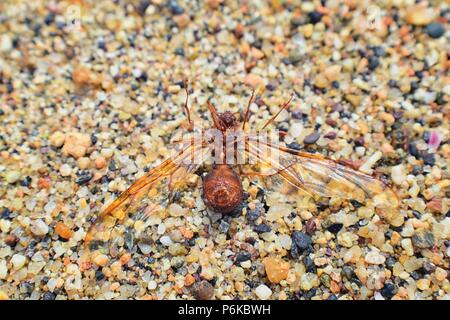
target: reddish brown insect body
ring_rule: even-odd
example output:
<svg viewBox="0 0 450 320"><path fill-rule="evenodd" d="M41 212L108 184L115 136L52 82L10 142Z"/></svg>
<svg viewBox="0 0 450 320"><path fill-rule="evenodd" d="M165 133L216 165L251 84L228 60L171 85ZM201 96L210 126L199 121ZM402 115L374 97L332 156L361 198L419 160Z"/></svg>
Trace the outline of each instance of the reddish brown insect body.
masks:
<svg viewBox="0 0 450 320"><path fill-rule="evenodd" d="M215 165L209 173L203 178L203 199L206 206L211 210L221 213L230 213L242 203L243 189L239 176L230 166L225 164L220 165ZM215 127L223 132L224 134L227 129L235 127L237 123L235 116L229 111L221 113L212 112ZM211 104L209 108L214 108ZM217 113L217 117L213 116Z"/></svg>
<svg viewBox="0 0 450 320"><path fill-rule="evenodd" d="M243 191L242 185L239 177L229 165L216 165L206 176L203 180L203 199L206 206L211 210L222 213L230 213L240 205L242 201Z"/></svg>

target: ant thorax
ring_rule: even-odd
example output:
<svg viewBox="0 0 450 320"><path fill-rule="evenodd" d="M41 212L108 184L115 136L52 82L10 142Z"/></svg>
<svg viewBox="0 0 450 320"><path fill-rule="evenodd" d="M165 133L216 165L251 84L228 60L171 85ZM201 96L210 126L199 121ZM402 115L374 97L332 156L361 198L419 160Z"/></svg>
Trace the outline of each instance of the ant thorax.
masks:
<svg viewBox="0 0 450 320"><path fill-rule="evenodd" d="M177 153L188 147L193 145L196 151L192 152L191 157L186 157L183 161L184 164L196 164L219 165L223 164L230 165L238 165L255 164L259 162L259 159L267 159L276 160L275 149L269 146L279 145L279 132L275 130L266 130L262 132L246 132L238 126L234 126L225 130L220 130L214 127L206 129L194 126L194 131L185 133L174 145L173 153Z"/></svg>

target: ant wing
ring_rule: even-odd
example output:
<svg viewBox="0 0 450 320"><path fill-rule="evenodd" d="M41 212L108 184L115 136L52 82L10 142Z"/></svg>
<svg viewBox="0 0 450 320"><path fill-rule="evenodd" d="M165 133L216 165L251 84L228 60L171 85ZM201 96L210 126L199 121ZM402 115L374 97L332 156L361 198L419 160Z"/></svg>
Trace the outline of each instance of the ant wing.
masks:
<svg viewBox="0 0 450 320"><path fill-rule="evenodd" d="M160 216L168 206L170 193L179 188L191 173L195 172L198 168L211 154L210 146L205 146L193 140L185 140L179 152L156 167L151 169L136 181L116 199L105 208L88 231L85 240L86 245L93 250L97 249L106 253L114 248L116 251L120 247L126 246L133 238L150 238L152 231L150 227L161 221Z"/></svg>
<svg viewBox="0 0 450 320"><path fill-rule="evenodd" d="M362 204L369 205L379 209L378 212L388 219L393 219L398 216L399 201L396 194L381 181L375 178L317 154L312 154L291 149L269 142L261 141L253 137L247 137L246 148L250 163L254 163L259 171L253 174L262 178L264 183L267 188L278 192L292 199L300 195L312 197L328 197L331 201L344 200L356 200Z"/></svg>

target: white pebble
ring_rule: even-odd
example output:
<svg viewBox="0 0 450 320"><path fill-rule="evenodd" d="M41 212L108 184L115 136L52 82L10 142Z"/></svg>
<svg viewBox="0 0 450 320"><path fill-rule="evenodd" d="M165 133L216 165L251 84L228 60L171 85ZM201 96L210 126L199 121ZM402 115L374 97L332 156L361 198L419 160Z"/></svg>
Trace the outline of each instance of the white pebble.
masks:
<svg viewBox="0 0 450 320"><path fill-rule="evenodd" d="M4 260L0 260L0 279L6 279L8 270L6 265L6 261Z"/></svg>
<svg viewBox="0 0 450 320"><path fill-rule="evenodd" d="M32 233L37 236L43 236L47 234L49 230L49 228L46 224L42 219L39 219L35 220L31 223L30 228Z"/></svg>
<svg viewBox="0 0 450 320"><path fill-rule="evenodd" d="M169 246L173 244L173 243L169 236L162 236L160 239L161 244L163 244L165 246Z"/></svg>
<svg viewBox="0 0 450 320"><path fill-rule="evenodd" d="M367 253L367 255L365 257L365 261L370 264L379 265L383 264L385 262L386 258L376 250L372 250L371 252Z"/></svg>
<svg viewBox="0 0 450 320"><path fill-rule="evenodd" d="M150 281L148 284L148 286L147 286L149 290L153 290L156 289L157 285L158 284L154 281Z"/></svg>
<svg viewBox="0 0 450 320"><path fill-rule="evenodd" d="M295 138L299 137L303 129L303 127L301 123L293 123L291 127L290 132L292 136L293 137Z"/></svg>
<svg viewBox="0 0 450 320"><path fill-rule="evenodd" d="M63 164L60 168L60 174L64 177L70 176L71 172L72 172L72 168L67 164Z"/></svg>
<svg viewBox="0 0 450 320"><path fill-rule="evenodd" d="M381 151L377 151L369 157L363 165L359 168L360 170L361 171L368 174L372 174L373 171L372 168L379 159L381 159L382 155Z"/></svg>
<svg viewBox="0 0 450 320"><path fill-rule="evenodd" d="M400 165L394 166L391 169L391 177L394 183L398 185L401 185L406 179L406 175L402 164L398 164Z"/></svg>
<svg viewBox="0 0 450 320"><path fill-rule="evenodd" d="M164 223L160 223L162 224L159 224L157 229L157 233L161 235L165 233L166 229L166 227Z"/></svg>
<svg viewBox="0 0 450 320"><path fill-rule="evenodd" d="M25 264L26 260L26 257L20 254L14 254L12 257L11 262L13 266L14 269L17 270L21 269Z"/></svg>
<svg viewBox="0 0 450 320"><path fill-rule="evenodd" d="M267 300L272 294L272 292L270 288L263 284L261 284L255 289L255 293L258 298L263 300Z"/></svg>

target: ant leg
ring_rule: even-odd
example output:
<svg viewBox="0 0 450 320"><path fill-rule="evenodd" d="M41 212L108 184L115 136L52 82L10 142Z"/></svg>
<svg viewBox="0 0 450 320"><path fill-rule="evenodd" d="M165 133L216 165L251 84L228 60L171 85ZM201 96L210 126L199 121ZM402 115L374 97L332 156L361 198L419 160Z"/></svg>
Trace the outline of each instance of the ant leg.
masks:
<svg viewBox="0 0 450 320"><path fill-rule="evenodd" d="M211 103L208 99L207 104L208 108L212 116L212 118L215 128L222 131L224 128L220 119L218 113L216 109Z"/></svg>
<svg viewBox="0 0 450 320"><path fill-rule="evenodd" d="M188 105L189 93L188 84L188 80L186 79L184 79L184 86L186 94L186 98L184 108L185 113L188 120L189 126L189 131L192 131L193 129L193 124L190 117L190 113Z"/></svg>
<svg viewBox="0 0 450 320"><path fill-rule="evenodd" d="M243 131L245 129L245 125L248 121L249 119L249 112L250 106L254 98L255 90L254 88L252 91L252 93L248 103L244 116L242 128Z"/></svg>
<svg viewBox="0 0 450 320"><path fill-rule="evenodd" d="M280 113L289 106L294 96L292 94L291 96L287 102L283 104L279 111L270 119L268 120L262 128L261 130L264 130L269 124L273 122Z"/></svg>

